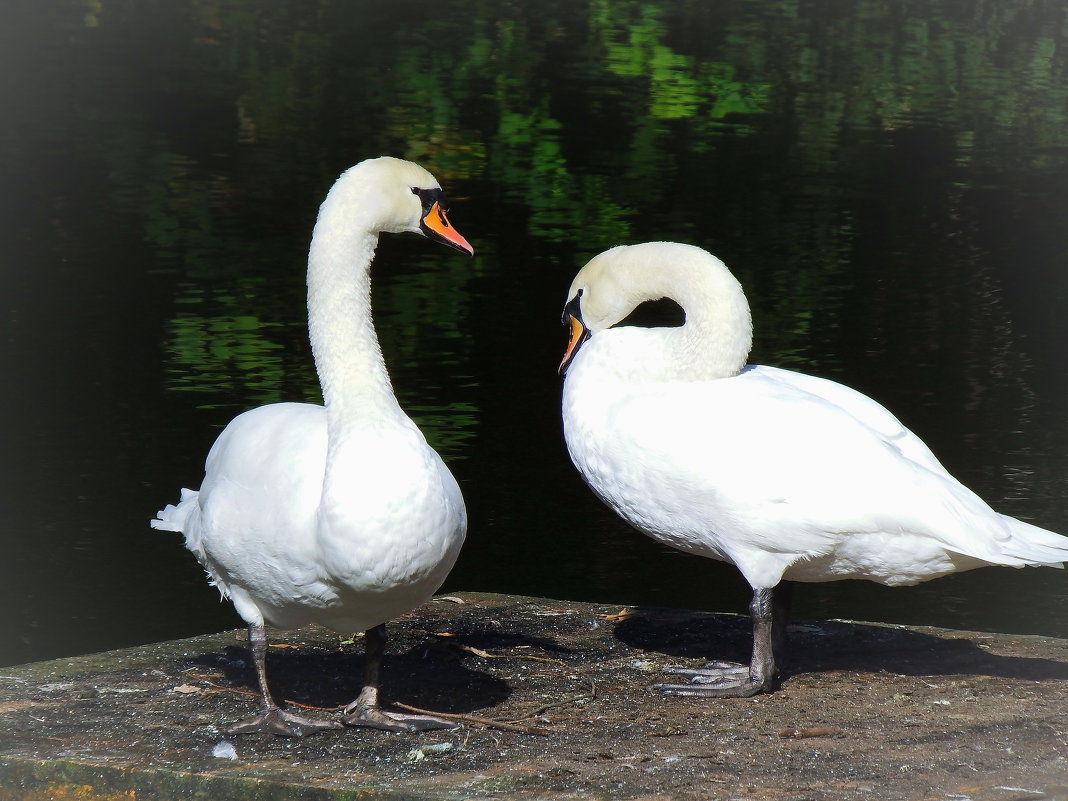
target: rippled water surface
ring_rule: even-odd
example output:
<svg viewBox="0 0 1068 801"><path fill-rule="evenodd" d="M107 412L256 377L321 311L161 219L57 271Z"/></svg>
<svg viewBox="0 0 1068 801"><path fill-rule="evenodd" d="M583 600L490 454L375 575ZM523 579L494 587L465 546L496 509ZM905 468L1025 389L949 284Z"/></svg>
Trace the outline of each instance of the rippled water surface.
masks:
<svg viewBox="0 0 1068 801"><path fill-rule="evenodd" d="M335 176L361 158L389 153L430 167L454 199L452 220L477 249L471 260L413 237L385 237L375 271L375 317L398 395L463 484L472 521L468 542L447 587L744 612L748 590L732 568L667 550L627 529L593 499L567 460L559 426L560 307L572 275L590 256L614 244L676 239L707 247L731 265L748 292L757 328L753 360L830 376L872 394L924 437L947 466L999 510L1068 533L1068 8L1023 2L716 2L525 0L510 2L153 2L19 3L0 24L0 373L4 378L0 586L2 662L16 662L164 639L239 625L175 536L148 530L146 521L183 486L197 486L211 440L235 413L265 402L319 398L304 320L304 261L315 210ZM986 569L903 590L850 582L802 587L796 614L1067 635L1068 577L1055 570Z"/></svg>

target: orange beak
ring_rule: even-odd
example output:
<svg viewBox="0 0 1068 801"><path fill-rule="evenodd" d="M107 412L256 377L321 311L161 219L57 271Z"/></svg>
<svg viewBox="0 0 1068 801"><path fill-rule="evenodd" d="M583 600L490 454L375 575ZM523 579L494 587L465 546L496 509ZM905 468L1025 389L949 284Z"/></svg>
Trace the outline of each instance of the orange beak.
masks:
<svg viewBox="0 0 1068 801"><path fill-rule="evenodd" d="M572 314L568 314L570 325L570 332L569 341L562 360L558 369L558 374L564 375L567 369L577 352L579 348L590 337L590 332L576 316Z"/></svg>
<svg viewBox="0 0 1068 801"><path fill-rule="evenodd" d="M473 248L463 236L451 226L444 210L436 200L424 216L420 227L427 236L457 249L469 255L473 255Z"/></svg>

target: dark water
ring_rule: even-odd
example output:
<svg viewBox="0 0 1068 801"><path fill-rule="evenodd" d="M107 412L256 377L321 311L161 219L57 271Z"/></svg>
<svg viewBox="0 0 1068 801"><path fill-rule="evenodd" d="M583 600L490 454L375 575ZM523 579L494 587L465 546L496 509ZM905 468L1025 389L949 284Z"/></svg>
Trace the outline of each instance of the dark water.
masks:
<svg viewBox="0 0 1068 801"><path fill-rule="evenodd" d="M455 200L452 219L478 250L472 261L413 237L384 239L375 271L375 313L398 395L461 479L471 516L470 537L448 587L743 612L748 592L733 568L669 551L631 532L598 505L569 465L558 422L559 310L571 276L591 255L618 243L671 238L707 247L733 267L751 297L756 325L754 360L831 376L874 395L925 438L951 470L1000 510L1068 533L1068 10L1063 4L1022 2L658 2L590 0L324 2L22 2L0 11L0 411L3 415L0 497L0 661L9 663L135 644L239 625L174 535L151 532L146 520L184 486L197 486L209 444L233 414L266 401L318 398L304 322L303 265L314 211L336 174L359 159L386 153L417 160L435 173ZM903 590L851 582L803 587L797 600L800 617L845 617L1068 636L1068 575L1049 569L986 569Z"/></svg>

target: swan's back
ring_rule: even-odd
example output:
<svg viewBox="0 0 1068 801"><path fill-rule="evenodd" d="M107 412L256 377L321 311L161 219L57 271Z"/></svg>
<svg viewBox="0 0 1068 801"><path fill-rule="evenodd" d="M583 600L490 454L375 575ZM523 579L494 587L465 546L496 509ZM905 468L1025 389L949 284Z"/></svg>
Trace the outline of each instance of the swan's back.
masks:
<svg viewBox="0 0 1068 801"><path fill-rule="evenodd" d="M991 536L1005 536L1001 522L988 519L985 504L951 478L924 450L911 447L914 436L904 428L886 435L826 399L792 383L788 372L749 368L736 377L696 383L676 382L625 387L587 377L577 360L570 395L581 398L565 414L569 448L587 480L626 520L677 547L738 563L743 549L781 553L786 561L829 554L844 536L905 530L926 536L939 536L941 523L969 521L988 530ZM886 430L894 417L866 410ZM906 455L906 450L919 450L919 460Z"/></svg>

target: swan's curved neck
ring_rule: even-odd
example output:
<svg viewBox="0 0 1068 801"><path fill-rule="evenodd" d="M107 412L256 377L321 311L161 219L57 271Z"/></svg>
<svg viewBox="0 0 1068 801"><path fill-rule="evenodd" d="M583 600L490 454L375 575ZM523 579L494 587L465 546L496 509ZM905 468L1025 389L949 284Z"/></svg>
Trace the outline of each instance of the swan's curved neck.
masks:
<svg viewBox="0 0 1068 801"><path fill-rule="evenodd" d="M352 219L353 208L335 209L325 202L314 230L309 256L308 281L309 330L313 354L323 393L331 434L336 433L349 420L371 414L392 414L399 411L372 320L370 270L379 235L368 223Z"/></svg>
<svg viewBox="0 0 1068 801"><path fill-rule="evenodd" d="M677 302L685 311L686 321L682 327L656 329L663 353L659 359L649 361L649 369L657 371L661 379L696 381L730 377L739 373L745 366L752 343L752 324L749 306L739 282L719 260L705 253L708 258L697 264L665 259L652 269L641 259L621 265L619 285L635 287L627 303L632 309L642 302L667 297ZM632 271L631 277L621 274Z"/></svg>
<svg viewBox="0 0 1068 801"><path fill-rule="evenodd" d="M701 380L730 377L739 373L745 365L752 345L752 325L750 309L740 284L726 268L701 270L699 281L676 282L674 298L686 312L686 321L682 329L681 354L684 358L688 377L694 380Z"/></svg>

